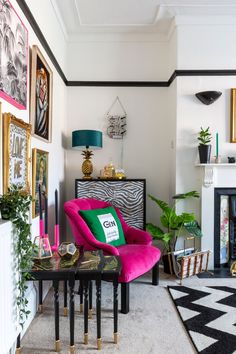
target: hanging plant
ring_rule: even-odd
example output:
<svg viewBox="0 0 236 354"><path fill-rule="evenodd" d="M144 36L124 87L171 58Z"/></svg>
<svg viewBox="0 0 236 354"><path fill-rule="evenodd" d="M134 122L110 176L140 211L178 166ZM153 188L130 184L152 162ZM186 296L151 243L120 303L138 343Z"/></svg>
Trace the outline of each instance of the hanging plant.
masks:
<svg viewBox="0 0 236 354"><path fill-rule="evenodd" d="M27 308L28 301L25 296L27 288L26 281L29 280L29 273L25 272L26 269L30 269L32 264L32 260L33 244L31 240L31 235L29 219L29 212L32 199L31 195L20 186L16 185L13 185L9 188L7 193L0 196L0 210L3 219L8 219L13 223L14 229L14 235L16 236L15 251L17 270L19 273L19 278L17 282L17 286L18 292L16 300L19 313L19 321L22 327L30 312Z"/></svg>

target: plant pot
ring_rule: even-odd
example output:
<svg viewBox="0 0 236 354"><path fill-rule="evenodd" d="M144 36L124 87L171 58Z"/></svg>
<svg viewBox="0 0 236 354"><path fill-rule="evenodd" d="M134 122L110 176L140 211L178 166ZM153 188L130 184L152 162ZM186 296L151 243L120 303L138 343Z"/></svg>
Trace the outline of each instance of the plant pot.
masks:
<svg viewBox="0 0 236 354"><path fill-rule="evenodd" d="M198 146L199 153L199 157L200 163L210 163L211 149L211 145L207 145L201 144Z"/></svg>
<svg viewBox="0 0 236 354"><path fill-rule="evenodd" d="M162 260L164 268L164 273L169 274L174 274L174 272L172 256L171 254L166 254L162 255Z"/></svg>

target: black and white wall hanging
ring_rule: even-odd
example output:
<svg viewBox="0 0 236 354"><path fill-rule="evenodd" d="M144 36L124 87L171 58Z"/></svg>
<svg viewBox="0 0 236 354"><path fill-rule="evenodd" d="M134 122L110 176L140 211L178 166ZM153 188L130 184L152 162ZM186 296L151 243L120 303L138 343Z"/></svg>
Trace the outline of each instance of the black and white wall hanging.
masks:
<svg viewBox="0 0 236 354"><path fill-rule="evenodd" d="M115 100L112 104L107 113L107 119L108 123L107 130L107 134L110 138L115 139L123 139L123 137L126 133L126 126L127 114L118 96L117 96Z"/></svg>

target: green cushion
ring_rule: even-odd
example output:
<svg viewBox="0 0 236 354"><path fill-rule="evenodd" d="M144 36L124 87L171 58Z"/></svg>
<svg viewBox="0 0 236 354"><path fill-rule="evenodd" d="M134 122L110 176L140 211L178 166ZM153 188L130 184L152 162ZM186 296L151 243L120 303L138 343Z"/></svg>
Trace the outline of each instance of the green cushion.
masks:
<svg viewBox="0 0 236 354"><path fill-rule="evenodd" d="M85 221L93 234L97 240L101 241L101 242L110 244L114 246L118 246L126 244L124 235L121 223L117 214L114 207L108 207L104 208L95 209L87 210L80 210L79 213Z"/></svg>

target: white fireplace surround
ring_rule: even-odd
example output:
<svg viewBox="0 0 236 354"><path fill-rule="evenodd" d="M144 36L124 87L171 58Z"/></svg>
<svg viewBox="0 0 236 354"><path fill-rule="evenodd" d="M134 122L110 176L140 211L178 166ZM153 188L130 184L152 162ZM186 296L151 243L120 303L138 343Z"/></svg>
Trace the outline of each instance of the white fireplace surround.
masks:
<svg viewBox="0 0 236 354"><path fill-rule="evenodd" d="M202 165L203 173L202 178L203 182L201 194L201 226L203 235L202 240L202 250L210 250L212 251L210 256L208 269L214 269L214 204L214 188L236 188L236 164L208 164L206 165Z"/></svg>

